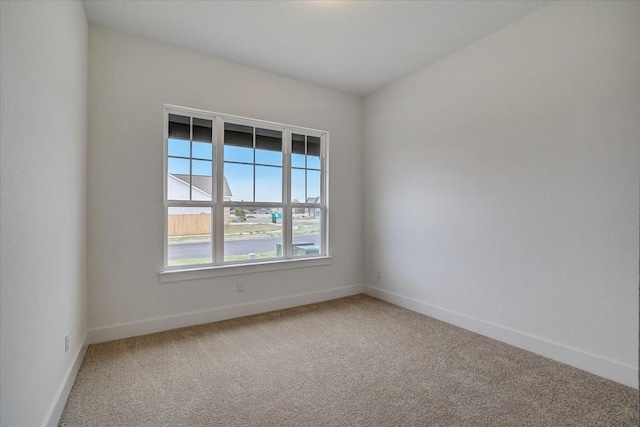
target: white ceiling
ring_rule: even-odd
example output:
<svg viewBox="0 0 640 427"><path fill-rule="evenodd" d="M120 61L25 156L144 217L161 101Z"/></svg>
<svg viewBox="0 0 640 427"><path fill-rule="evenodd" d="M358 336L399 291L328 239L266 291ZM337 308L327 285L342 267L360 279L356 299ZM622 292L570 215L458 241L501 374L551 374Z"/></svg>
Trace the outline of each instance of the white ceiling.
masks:
<svg viewBox="0 0 640 427"><path fill-rule="evenodd" d="M84 0L85 8L90 23L155 40L265 70L359 95L366 95L503 27L546 4L549 0L421 1L156 1L104 1Z"/></svg>

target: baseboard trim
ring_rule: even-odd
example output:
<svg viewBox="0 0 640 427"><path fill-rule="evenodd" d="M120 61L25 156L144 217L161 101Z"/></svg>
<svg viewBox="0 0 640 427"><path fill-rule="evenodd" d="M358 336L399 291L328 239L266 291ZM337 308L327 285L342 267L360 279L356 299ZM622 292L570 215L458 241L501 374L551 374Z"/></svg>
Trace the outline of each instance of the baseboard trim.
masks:
<svg viewBox="0 0 640 427"><path fill-rule="evenodd" d="M89 337L88 333L85 333L82 346L81 345L74 357L73 362L66 371L63 381L57 392L52 405L49 410L42 425L44 427L56 427L58 424L73 385L89 345Z"/></svg>
<svg viewBox="0 0 640 427"><path fill-rule="evenodd" d="M174 329L257 314L335 299L363 293L364 285L347 286L312 292L233 305L218 307L213 309L155 318L141 321L91 329L88 333L92 344L154 333Z"/></svg>
<svg viewBox="0 0 640 427"><path fill-rule="evenodd" d="M365 293L385 301L488 337L572 366L605 378L612 380L637 389L638 385L638 368L609 359L604 357L519 331L497 324L463 314L369 285L364 285Z"/></svg>

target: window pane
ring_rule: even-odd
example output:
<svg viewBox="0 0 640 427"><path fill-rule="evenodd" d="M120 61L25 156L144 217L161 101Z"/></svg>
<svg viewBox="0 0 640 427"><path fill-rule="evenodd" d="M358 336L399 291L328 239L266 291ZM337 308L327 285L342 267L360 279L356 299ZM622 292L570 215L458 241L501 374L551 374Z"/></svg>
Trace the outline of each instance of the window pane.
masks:
<svg viewBox="0 0 640 427"><path fill-rule="evenodd" d="M199 141L211 143L212 141L212 120L205 119L193 118L193 128L192 141Z"/></svg>
<svg viewBox="0 0 640 427"><path fill-rule="evenodd" d="M307 203L320 203L320 171L307 170Z"/></svg>
<svg viewBox="0 0 640 427"><path fill-rule="evenodd" d="M168 207L168 266L194 265L212 263L211 208L199 207Z"/></svg>
<svg viewBox="0 0 640 427"><path fill-rule="evenodd" d="M256 164L263 164L267 165L282 166L282 153L280 152L261 150L256 149L255 153L256 159Z"/></svg>
<svg viewBox="0 0 640 427"><path fill-rule="evenodd" d="M311 169L315 169L320 170L320 157L318 156L307 156L307 167Z"/></svg>
<svg viewBox="0 0 640 427"><path fill-rule="evenodd" d="M238 125L230 123L225 123L224 140L224 145L243 147L249 148L253 149L253 128L249 126Z"/></svg>
<svg viewBox="0 0 640 427"><path fill-rule="evenodd" d="M306 154L305 145L306 137L303 135L293 133L292 136L292 153L299 154Z"/></svg>
<svg viewBox="0 0 640 427"><path fill-rule="evenodd" d="M282 202L282 168L278 167L256 166L255 171L256 175L255 202Z"/></svg>
<svg viewBox="0 0 640 427"><path fill-rule="evenodd" d="M291 166L294 167L304 168L305 166L305 155L293 154L291 156Z"/></svg>
<svg viewBox="0 0 640 427"><path fill-rule="evenodd" d="M292 202L297 203L305 203L306 200L305 191L306 186L305 181L305 169L291 169L291 190Z"/></svg>
<svg viewBox="0 0 640 427"><path fill-rule="evenodd" d="M214 130L214 120L191 117L188 112L177 114L168 114L166 150L167 174L167 197L170 207L165 207L168 238L167 266L204 266L213 264L220 256L227 263L284 258L284 243L291 249L293 257L306 257L326 254L329 249L322 247L323 225L320 216L326 214L320 196L322 185L322 138L305 134L319 134L315 131L300 129L291 133L291 157L287 160L284 156L284 130L274 130L261 128L269 125L248 119L231 119L245 124L224 123L221 133L223 137L222 152L212 144L218 135ZM284 176L291 179L289 190L292 204L287 206L287 233L283 233L283 194L282 189ZM232 206L221 206L224 231L220 237L211 223L215 207L220 201ZM223 192L214 204L213 167L223 176L223 183L219 183ZM224 253L215 255L214 242L221 245ZM284 169L285 160L289 163L290 173ZM217 161L224 167L222 171L217 170ZM284 234L292 241L284 242ZM314 207L300 207L301 203ZM208 206L196 208L196 204Z"/></svg>
<svg viewBox="0 0 640 427"><path fill-rule="evenodd" d="M315 255L319 255L322 253L321 242L321 210L318 208L293 208L292 227L293 246L292 250L295 257Z"/></svg>
<svg viewBox="0 0 640 427"><path fill-rule="evenodd" d="M192 160L192 175L198 175L212 177L212 162L207 160Z"/></svg>
<svg viewBox="0 0 640 427"><path fill-rule="evenodd" d="M255 151L251 148L231 146L224 145L224 160L229 161L247 163L253 163L253 153Z"/></svg>
<svg viewBox="0 0 640 427"><path fill-rule="evenodd" d="M170 114L169 113L168 134L169 139L181 139L190 140L190 117L178 115Z"/></svg>
<svg viewBox="0 0 640 427"><path fill-rule="evenodd" d="M253 165L246 165L230 163L224 163L224 175L231 193L231 201L253 201Z"/></svg>
<svg viewBox="0 0 640 427"><path fill-rule="evenodd" d="M203 200L207 201L211 200L213 184L212 179L212 161L192 160L192 170L191 183L193 187L192 192L192 200Z"/></svg>
<svg viewBox="0 0 640 427"><path fill-rule="evenodd" d="M294 167L298 167L302 168L306 167L305 162L305 152L306 154L305 145L305 136L297 134L292 134L292 143L291 166Z"/></svg>
<svg viewBox="0 0 640 427"><path fill-rule="evenodd" d="M248 163L253 163L254 159L253 140L253 128L248 126L235 125L231 123L225 123L224 160L229 161Z"/></svg>
<svg viewBox="0 0 640 427"><path fill-rule="evenodd" d="M168 160L168 174L184 174L188 175L190 173L189 166L189 159L183 159L179 158L169 157Z"/></svg>
<svg viewBox="0 0 640 427"><path fill-rule="evenodd" d="M188 140L172 139L168 139L168 156L189 157L190 155L190 144Z"/></svg>
<svg viewBox="0 0 640 427"><path fill-rule="evenodd" d="M320 144L321 140L319 137L309 136L307 138L307 155L318 156L320 156Z"/></svg>
<svg viewBox="0 0 640 427"><path fill-rule="evenodd" d="M315 137L309 136L307 139L307 168L320 169L320 137Z"/></svg>
<svg viewBox="0 0 640 427"><path fill-rule="evenodd" d="M282 224L282 210L277 208L270 208L250 209L243 207L236 207L229 210L228 216L225 214L224 258L225 262L260 259L283 257Z"/></svg>
<svg viewBox="0 0 640 427"><path fill-rule="evenodd" d="M195 142L195 140L192 144L192 157L195 158L208 160L212 160L212 143Z"/></svg>
<svg viewBox="0 0 640 427"><path fill-rule="evenodd" d="M255 159L256 163L280 166L282 165L282 132L278 131L256 128L256 148Z"/></svg>
<svg viewBox="0 0 640 427"><path fill-rule="evenodd" d="M190 181L190 177L187 173L186 175L180 174L168 174L167 181L167 200L189 200L190 196L189 189Z"/></svg>

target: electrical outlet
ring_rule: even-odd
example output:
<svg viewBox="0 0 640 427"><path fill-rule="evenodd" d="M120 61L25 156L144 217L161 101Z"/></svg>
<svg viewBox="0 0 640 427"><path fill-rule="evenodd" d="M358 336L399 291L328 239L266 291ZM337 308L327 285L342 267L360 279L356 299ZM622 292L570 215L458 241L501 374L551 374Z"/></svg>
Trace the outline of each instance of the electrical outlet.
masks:
<svg viewBox="0 0 640 427"><path fill-rule="evenodd" d="M69 333L65 334L65 353L68 352L70 346Z"/></svg>
<svg viewBox="0 0 640 427"><path fill-rule="evenodd" d="M380 271L376 271L376 278L380 280L382 277L382 275Z"/></svg>
<svg viewBox="0 0 640 427"><path fill-rule="evenodd" d="M242 282L238 281L237 284L237 292L244 292L244 286Z"/></svg>

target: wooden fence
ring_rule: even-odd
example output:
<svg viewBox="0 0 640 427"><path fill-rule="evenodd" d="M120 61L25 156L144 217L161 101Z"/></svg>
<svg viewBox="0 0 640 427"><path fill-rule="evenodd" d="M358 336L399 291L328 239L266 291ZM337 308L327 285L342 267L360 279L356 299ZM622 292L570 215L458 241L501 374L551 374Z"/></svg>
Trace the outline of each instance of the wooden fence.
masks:
<svg viewBox="0 0 640 427"><path fill-rule="evenodd" d="M168 215L168 235L173 236L194 235L207 234L211 232L211 214L202 213L200 214L172 214Z"/></svg>

